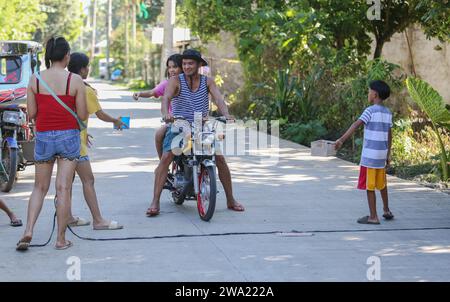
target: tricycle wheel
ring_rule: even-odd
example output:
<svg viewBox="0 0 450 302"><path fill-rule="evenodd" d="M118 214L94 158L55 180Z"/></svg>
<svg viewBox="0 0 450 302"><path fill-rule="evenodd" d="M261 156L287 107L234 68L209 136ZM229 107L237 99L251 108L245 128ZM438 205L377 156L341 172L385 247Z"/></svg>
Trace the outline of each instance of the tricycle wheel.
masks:
<svg viewBox="0 0 450 302"><path fill-rule="evenodd" d="M2 149L2 163L5 171L0 171L3 175L1 175L2 181L0 185L1 192L10 192L14 184L16 179L17 169L17 160L18 152L16 148L11 148L9 144L6 141Z"/></svg>

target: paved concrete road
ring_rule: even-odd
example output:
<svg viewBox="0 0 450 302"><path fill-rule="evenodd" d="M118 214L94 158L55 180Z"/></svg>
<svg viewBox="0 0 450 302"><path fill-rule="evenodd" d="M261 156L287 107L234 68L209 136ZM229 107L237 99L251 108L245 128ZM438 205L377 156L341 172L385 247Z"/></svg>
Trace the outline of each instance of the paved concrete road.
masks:
<svg viewBox="0 0 450 302"><path fill-rule="evenodd" d="M354 189L358 173L357 166L339 159L310 157L308 148L281 140L280 148L267 150L260 156L228 157L234 181L235 196L246 206L246 212L240 213L227 210L223 191L221 185L215 215L209 223L199 220L194 201L187 202L182 207L173 204L168 193L163 193L160 217L150 218L145 216L152 192L153 180L157 159L153 141L155 129L159 127L159 104L154 102L134 102L127 91L102 83L96 83L105 111L117 116L131 114L131 129L123 132L113 131L111 126L92 117L89 126L95 142L90 154L96 181L96 188L104 215L126 225L121 231L94 231L89 227L76 228L78 235L96 238L138 236L199 235L188 237L119 241L83 241L68 233L68 238L74 242L74 247L64 251L58 251L53 248L54 238L48 247L30 249L27 253L16 252L14 248L24 228L9 228L6 215L0 214L0 281L67 281L68 257L75 256L81 260L81 281L368 281L368 272L384 281L450 281L450 196L389 176L391 207L397 219L377 226L356 224L356 219L368 212L364 193ZM20 175L19 182L11 193L1 195L21 218L26 219L27 202L32 188L34 167L30 167ZM43 243L48 239L52 225L54 188L52 184L36 228L33 243ZM75 214L89 219L89 213L83 198L78 178L74 187L73 209ZM280 152L278 166L262 165L260 160L275 152ZM270 232L289 232L293 230L305 232L299 236L279 235ZM261 233L251 234L212 236L199 236L200 234Z"/></svg>

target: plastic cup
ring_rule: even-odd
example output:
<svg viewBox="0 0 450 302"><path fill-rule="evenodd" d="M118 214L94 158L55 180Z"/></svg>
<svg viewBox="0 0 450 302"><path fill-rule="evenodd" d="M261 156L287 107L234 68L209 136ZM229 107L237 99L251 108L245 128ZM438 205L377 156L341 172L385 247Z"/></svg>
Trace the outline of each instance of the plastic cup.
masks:
<svg viewBox="0 0 450 302"><path fill-rule="evenodd" d="M130 116L123 116L125 117L121 117L121 121L127 126L121 126L121 129L129 129L130 127ZM120 128L118 128L114 126L115 127L113 128L118 130Z"/></svg>

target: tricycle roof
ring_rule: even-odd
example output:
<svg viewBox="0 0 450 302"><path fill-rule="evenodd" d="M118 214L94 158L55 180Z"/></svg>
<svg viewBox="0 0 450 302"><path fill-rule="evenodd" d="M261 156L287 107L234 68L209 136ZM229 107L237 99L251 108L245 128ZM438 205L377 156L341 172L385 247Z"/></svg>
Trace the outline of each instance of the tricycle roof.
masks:
<svg viewBox="0 0 450 302"><path fill-rule="evenodd" d="M6 56L21 55L25 54L29 52L38 52L42 50L42 46L40 43L32 41L0 41L0 56Z"/></svg>

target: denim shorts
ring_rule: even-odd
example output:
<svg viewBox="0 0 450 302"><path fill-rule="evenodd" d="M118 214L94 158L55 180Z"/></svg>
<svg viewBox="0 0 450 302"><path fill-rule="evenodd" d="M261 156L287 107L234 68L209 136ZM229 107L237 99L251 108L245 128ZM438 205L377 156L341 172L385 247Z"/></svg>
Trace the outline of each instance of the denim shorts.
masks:
<svg viewBox="0 0 450 302"><path fill-rule="evenodd" d="M78 163L89 161L90 161L90 159L88 155L84 156L80 156L79 160L78 158Z"/></svg>
<svg viewBox="0 0 450 302"><path fill-rule="evenodd" d="M58 158L69 160L78 160L80 156L80 148L81 144L80 139L80 131L77 129L73 129L69 130L56 130L40 132L36 132L36 138L34 155L36 163L40 163L51 162Z"/></svg>
<svg viewBox="0 0 450 302"><path fill-rule="evenodd" d="M173 148L180 148L182 144L183 133L173 133L171 130L171 125L168 125L166 129L165 138L164 136L163 145L163 153L171 152ZM175 141L177 142L173 144L174 140Z"/></svg>

